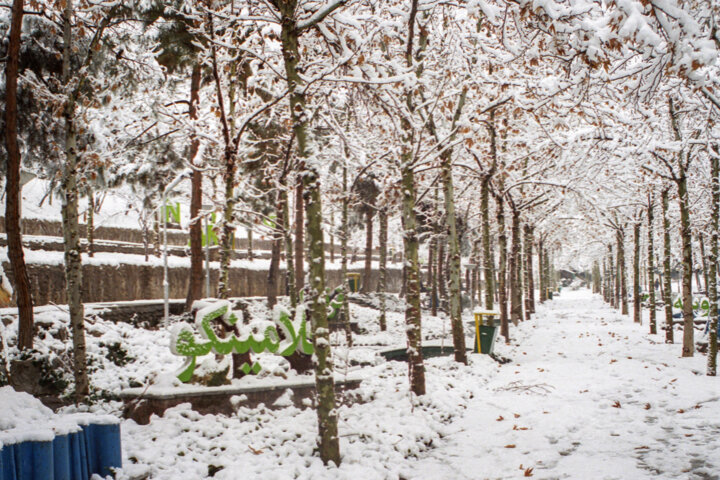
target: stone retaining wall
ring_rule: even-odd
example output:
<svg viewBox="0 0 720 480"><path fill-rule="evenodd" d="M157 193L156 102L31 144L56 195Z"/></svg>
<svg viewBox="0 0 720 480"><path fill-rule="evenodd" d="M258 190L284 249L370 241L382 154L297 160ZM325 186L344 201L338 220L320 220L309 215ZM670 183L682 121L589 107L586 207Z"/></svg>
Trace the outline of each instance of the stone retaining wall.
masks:
<svg viewBox="0 0 720 480"><path fill-rule="evenodd" d="M121 264L119 265L83 265L83 301L90 302L125 301L163 298L163 266L154 266ZM29 264L28 268L34 304L38 306L52 303L61 304L66 303L64 265ZM267 272L263 270L256 270L241 268L232 268L230 274L231 296L267 296ZM170 298L182 299L186 297L189 278L189 268L170 268L168 273L170 289ZM395 266L388 268L387 282L388 292L395 293L399 292L402 280L401 267ZM328 270L326 283L330 288L341 284L340 270ZM211 272L211 294L215 295L219 271L214 268ZM281 270L278 294L285 295L284 270ZM372 290L376 289L379 273L373 270L371 282ZM7 273L10 268L8 262L3 262L3 267ZM350 269L351 272L361 273L362 269Z"/></svg>

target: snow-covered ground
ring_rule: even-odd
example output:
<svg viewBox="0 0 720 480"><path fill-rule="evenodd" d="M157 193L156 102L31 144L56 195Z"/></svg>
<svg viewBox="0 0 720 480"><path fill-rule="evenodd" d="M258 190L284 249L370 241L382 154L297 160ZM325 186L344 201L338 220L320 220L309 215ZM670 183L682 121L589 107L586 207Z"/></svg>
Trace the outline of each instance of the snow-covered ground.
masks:
<svg viewBox="0 0 720 480"><path fill-rule="evenodd" d="M634 324L587 291L568 291L539 309L535 318L511 329L512 343L497 345L497 353L513 360L502 366L486 356L472 355L468 366L457 365L449 357L426 360L428 393L423 399L408 395L407 366L394 361L359 368L366 379L359 392L364 402L339 407L342 463L339 467L325 467L313 453L316 433L315 411L291 407L275 410L239 406L235 416L201 415L182 404L142 427L129 420L123 423L124 470L118 478L188 479L213 478L424 479L569 478L573 479L718 478L720 463L714 456L720 444L720 398L719 379L704 376L705 356L680 359L680 345L664 345L661 335L647 335L647 326ZM370 332L365 343L402 343L401 314L391 314L391 333ZM439 332L444 321L429 318L425 330ZM372 317L373 310L357 311L365 322Z"/></svg>

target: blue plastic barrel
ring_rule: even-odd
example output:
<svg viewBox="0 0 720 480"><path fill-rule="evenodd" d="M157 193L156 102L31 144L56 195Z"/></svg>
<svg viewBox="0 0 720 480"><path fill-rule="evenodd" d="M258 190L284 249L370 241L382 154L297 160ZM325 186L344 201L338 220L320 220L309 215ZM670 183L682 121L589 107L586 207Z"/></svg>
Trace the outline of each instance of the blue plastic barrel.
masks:
<svg viewBox="0 0 720 480"><path fill-rule="evenodd" d="M69 435L62 435L60 436L56 436L53 442L54 475L53 480L74 480L71 473L70 446Z"/></svg>
<svg viewBox="0 0 720 480"><path fill-rule="evenodd" d="M69 435L70 443L70 450L72 478L75 479L85 480L89 478L87 456L86 444L84 431L83 430L73 433Z"/></svg>
<svg viewBox="0 0 720 480"><path fill-rule="evenodd" d="M4 445L2 449L0 449L0 479L5 480L17 480L17 472L15 456L15 445Z"/></svg>
<svg viewBox="0 0 720 480"><path fill-rule="evenodd" d="M53 445L52 441L40 442L31 441L18 444L16 452L18 457L17 466L18 480L42 480L53 479L54 470L53 449Z"/></svg>
<svg viewBox="0 0 720 480"><path fill-rule="evenodd" d="M120 468L122 464L120 427L119 424L100 425L96 424L90 424L85 429L87 436L88 444L93 446L88 449L88 462L90 466L90 473L96 473L104 477L113 474L111 469Z"/></svg>

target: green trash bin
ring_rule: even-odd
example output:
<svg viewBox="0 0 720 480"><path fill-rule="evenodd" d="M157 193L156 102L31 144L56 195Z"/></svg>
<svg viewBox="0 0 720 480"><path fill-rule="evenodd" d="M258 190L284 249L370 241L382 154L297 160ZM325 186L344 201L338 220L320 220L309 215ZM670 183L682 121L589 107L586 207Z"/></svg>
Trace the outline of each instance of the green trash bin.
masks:
<svg viewBox="0 0 720 480"><path fill-rule="evenodd" d="M489 354L493 354L495 341L497 336L500 324L499 316L499 312L489 311L474 311L475 323L475 339L473 353Z"/></svg>
<svg viewBox="0 0 720 480"><path fill-rule="evenodd" d="M361 273L348 273L347 276L348 285L351 292L355 293L359 292L360 288L360 281Z"/></svg>

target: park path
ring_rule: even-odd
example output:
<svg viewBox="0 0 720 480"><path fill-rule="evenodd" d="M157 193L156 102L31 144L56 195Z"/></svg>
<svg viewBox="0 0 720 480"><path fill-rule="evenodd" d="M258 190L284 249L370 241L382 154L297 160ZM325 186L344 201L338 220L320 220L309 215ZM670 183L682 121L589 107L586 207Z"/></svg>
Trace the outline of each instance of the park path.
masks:
<svg viewBox="0 0 720 480"><path fill-rule="evenodd" d="M565 291L556 299L540 307L535 318L511 329L512 344L498 346L497 352L513 360L491 378L484 397L476 398L463 417L454 420L443 443L426 456L414 463L408 475L409 479L557 478L580 479L719 479L720 472L720 379L705 377L705 355L687 359L679 358L681 345L665 345L660 335L648 335L646 323L639 325L605 305L599 296L582 291Z"/></svg>

